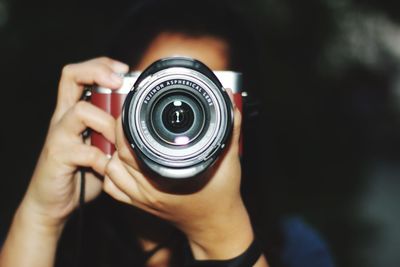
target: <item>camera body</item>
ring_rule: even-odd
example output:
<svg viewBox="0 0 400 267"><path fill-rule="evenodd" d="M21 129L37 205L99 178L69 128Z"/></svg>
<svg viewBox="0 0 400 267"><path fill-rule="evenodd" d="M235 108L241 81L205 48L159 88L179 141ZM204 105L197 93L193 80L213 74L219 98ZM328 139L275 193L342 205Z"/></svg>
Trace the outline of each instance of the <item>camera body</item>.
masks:
<svg viewBox="0 0 400 267"><path fill-rule="evenodd" d="M165 178L182 179L193 177L201 173L214 163L229 141L233 126L233 106L225 88L230 88L233 92L236 106L242 111L241 73L230 71L212 71L203 63L194 59L183 57L171 57L158 60L152 64L142 72L132 72L124 75L122 87L117 90L96 86L91 88L91 102L95 105L108 112L116 118L121 115L125 136L137 156L148 169ZM111 155L115 151L115 147L97 132L93 132L91 138L92 145L99 147L104 153Z"/></svg>

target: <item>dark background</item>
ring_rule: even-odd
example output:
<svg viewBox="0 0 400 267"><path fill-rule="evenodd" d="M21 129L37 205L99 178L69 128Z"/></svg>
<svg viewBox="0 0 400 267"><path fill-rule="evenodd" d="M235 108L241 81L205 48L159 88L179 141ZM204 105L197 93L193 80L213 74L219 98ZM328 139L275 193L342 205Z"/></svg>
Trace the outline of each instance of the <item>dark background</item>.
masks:
<svg viewBox="0 0 400 267"><path fill-rule="evenodd" d="M391 1L311 0L306 1L288 0L254 0L245 2L243 10L259 32L264 50L266 88L262 94L262 102L268 113L268 123L263 130L271 132L275 146L280 149L275 158L280 164L281 174L275 183L276 207L283 214L298 214L322 234L331 249L338 266L381 266L390 267L400 266L400 207L400 151L400 2ZM43 142L56 97L57 83L63 65L102 55L107 33L131 0L110 1L44 1L0 0L0 51L1 129L0 238L5 236L13 214L25 191Z"/></svg>

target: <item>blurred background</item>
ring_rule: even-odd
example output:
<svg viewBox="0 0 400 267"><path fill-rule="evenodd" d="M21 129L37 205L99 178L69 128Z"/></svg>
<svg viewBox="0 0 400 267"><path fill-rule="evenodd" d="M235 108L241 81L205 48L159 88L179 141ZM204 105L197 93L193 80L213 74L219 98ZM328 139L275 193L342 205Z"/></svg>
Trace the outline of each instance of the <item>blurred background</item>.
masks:
<svg viewBox="0 0 400 267"><path fill-rule="evenodd" d="M265 75L269 86L262 95L262 102L268 112L268 129L272 127L274 145L280 149L276 157L281 164L281 176L276 180L277 209L284 214L299 214L320 233L327 242L338 266L389 267L400 267L400 49L400 2L385 0L310 0L306 1L286 0L252 0L243 5L243 11L259 32L260 39L264 47ZM1 128L0 239L4 238L13 214L25 191L42 145L55 102L58 80L63 65L102 55L106 33L131 1L125 0L103 1L86 0L52 1L0 0L0 54Z"/></svg>

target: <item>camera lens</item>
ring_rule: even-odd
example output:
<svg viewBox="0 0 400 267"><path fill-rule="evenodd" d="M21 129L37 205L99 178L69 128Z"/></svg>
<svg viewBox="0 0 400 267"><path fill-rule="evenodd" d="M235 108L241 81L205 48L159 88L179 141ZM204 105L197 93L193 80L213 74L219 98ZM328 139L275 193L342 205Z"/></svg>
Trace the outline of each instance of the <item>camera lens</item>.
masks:
<svg viewBox="0 0 400 267"><path fill-rule="evenodd" d="M186 103L179 100L175 100L167 105L163 112L162 120L166 129L172 132L177 134L185 132L193 125L194 119L193 109Z"/></svg>
<svg viewBox="0 0 400 267"><path fill-rule="evenodd" d="M160 96L160 98L154 102L150 117L150 131L161 141L170 145L179 146L186 145L195 141L201 134L204 128L206 114L202 105L195 96L182 89L177 89Z"/></svg>
<svg viewBox="0 0 400 267"><path fill-rule="evenodd" d="M193 177L202 172L214 162L224 147L232 131L233 121L233 110L229 97L216 76L208 67L199 61L193 59L181 57L171 57L156 61L141 73L125 100L122 116L122 123L126 137L137 155L149 169L164 177L178 179Z"/></svg>

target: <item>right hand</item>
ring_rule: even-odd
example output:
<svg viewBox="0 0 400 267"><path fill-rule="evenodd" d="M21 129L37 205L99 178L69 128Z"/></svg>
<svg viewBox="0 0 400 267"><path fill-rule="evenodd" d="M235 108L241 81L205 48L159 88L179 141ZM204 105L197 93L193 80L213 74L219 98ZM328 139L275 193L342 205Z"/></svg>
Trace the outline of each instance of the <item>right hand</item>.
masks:
<svg viewBox="0 0 400 267"><path fill-rule="evenodd" d="M102 57L76 64L71 64L64 67L60 81L56 108L51 120L45 143L26 194L21 206L36 218L40 218L41 223L51 224L51 226L62 227L71 212L77 207L79 200L79 192L80 186L77 171L79 167L89 167L102 176L109 159L102 151L95 147L83 142L81 134L87 127L102 134L111 142L115 143L115 120L111 115L87 102L80 100L85 85L95 84L117 90L122 84L122 79L114 73L125 73L130 69L127 65L111 59ZM92 173L86 173L86 190L85 201L93 200L102 191L102 182Z"/></svg>

